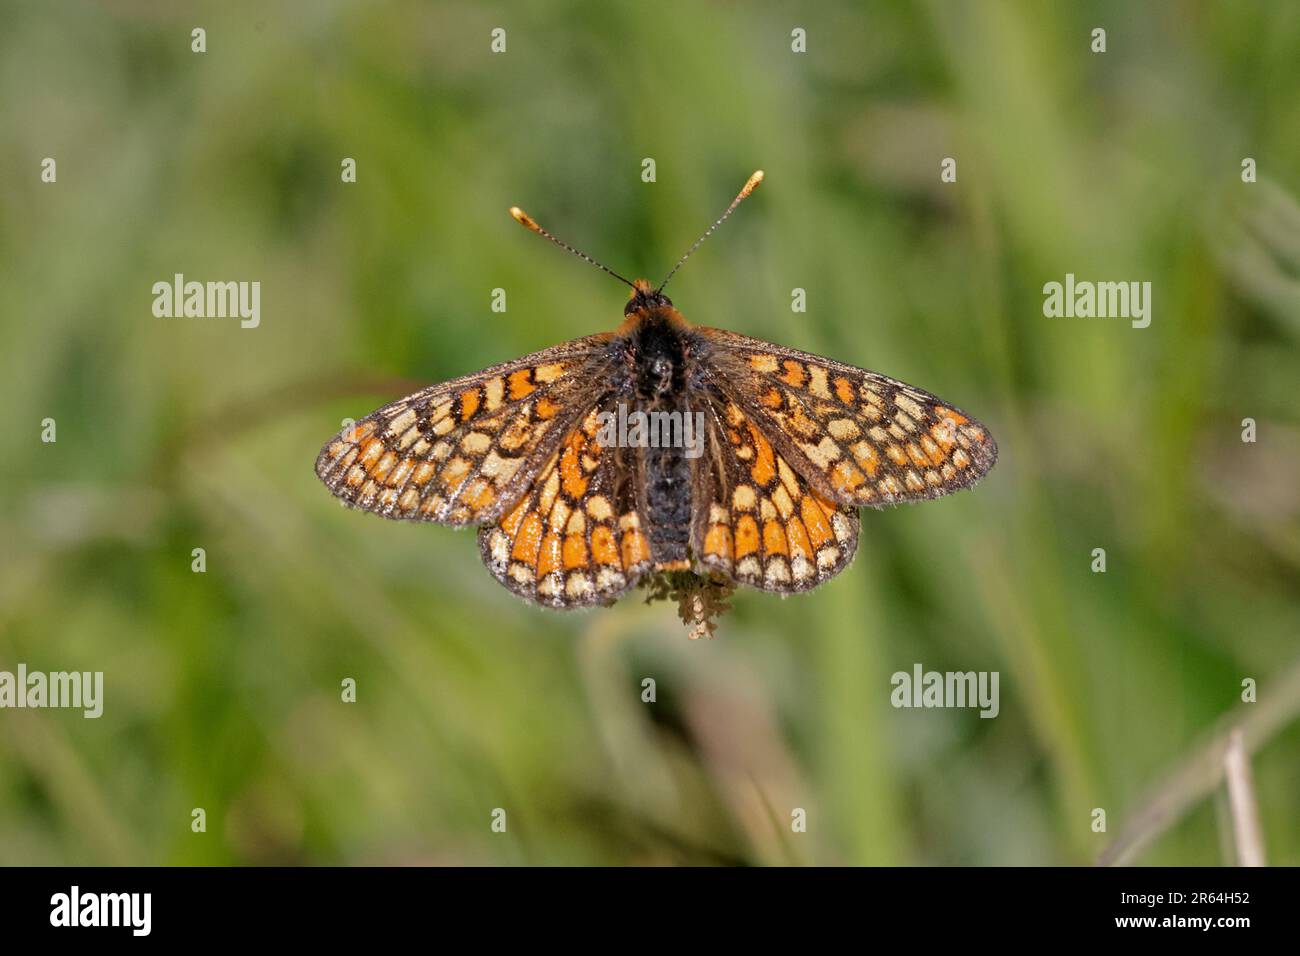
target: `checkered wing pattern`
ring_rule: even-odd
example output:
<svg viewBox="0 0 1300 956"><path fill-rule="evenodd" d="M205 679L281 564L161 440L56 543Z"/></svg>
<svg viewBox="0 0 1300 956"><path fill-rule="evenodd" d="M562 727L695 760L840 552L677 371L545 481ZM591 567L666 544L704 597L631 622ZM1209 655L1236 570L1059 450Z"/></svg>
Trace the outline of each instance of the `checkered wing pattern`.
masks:
<svg viewBox="0 0 1300 956"><path fill-rule="evenodd" d="M608 333L577 340L423 390L392 403L345 428L322 449L316 463L317 476L347 505L391 518L428 521L457 526L495 521L516 505L560 445L591 408L592 383L609 374Z"/></svg>
<svg viewBox="0 0 1300 956"><path fill-rule="evenodd" d="M634 585L652 565L647 526L636 504L639 473L635 449L602 446L598 440L600 407L593 407L540 470L532 486L499 523L479 529L481 558L494 577L516 594L532 602L556 608L575 608L610 602ZM605 397L604 404L611 405L618 396Z"/></svg>
<svg viewBox="0 0 1300 956"><path fill-rule="evenodd" d="M706 400L707 451L695 462L693 478L694 515L691 536L692 550L701 566L738 582L763 590L788 593L806 590L826 581L848 565L857 547L859 518L856 507L841 505L818 493L774 445L758 422L733 400L715 393Z"/></svg>
<svg viewBox="0 0 1300 956"><path fill-rule="evenodd" d="M417 392L365 417L326 444L317 460L316 473L345 504L393 518L479 526L480 555L492 575L515 594L545 607L576 608L612 602L649 573L674 563L652 553L651 518L643 449L607 447L599 440L603 417L623 402L638 403L628 373L637 358L624 336L594 335ZM689 496L689 567L769 592L790 593L812 589L846 568L857 549L860 508L935 498L972 485L996 462L997 446L982 423L933 395L883 375L722 330L693 328L688 334L685 408L705 413L704 453L691 464L690 485L673 492ZM659 501L655 514L672 516L681 503Z"/></svg>
<svg viewBox="0 0 1300 956"><path fill-rule="evenodd" d="M974 485L996 462L998 448L987 428L975 419L926 391L870 371L718 329L696 329L706 343L712 380L734 401L751 427L771 444L776 454L821 497L843 506L880 506L935 498Z"/></svg>

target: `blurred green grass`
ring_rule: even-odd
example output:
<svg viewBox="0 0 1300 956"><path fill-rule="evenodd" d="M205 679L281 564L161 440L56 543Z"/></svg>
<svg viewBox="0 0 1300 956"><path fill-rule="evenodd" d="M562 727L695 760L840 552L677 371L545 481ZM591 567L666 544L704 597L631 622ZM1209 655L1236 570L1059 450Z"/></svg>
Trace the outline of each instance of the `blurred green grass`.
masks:
<svg viewBox="0 0 1300 956"><path fill-rule="evenodd" d="M1236 704L1242 677L1258 679L1262 697L1300 652L1300 441L1293 384L1299 379L1300 8L1271 2L912 5L659 4L200 4L190 13L140 3L0 4L0 382L8 419L1 433L0 668L105 670L105 716L93 722L63 711L0 712L0 863L1075 863L1093 860L1153 783ZM553 231L626 274L660 276L758 166L768 181L673 281L672 297L688 318L850 361L931 389L981 416L1000 440L1001 462L974 493L864 516L858 560L823 590L790 601L744 592L712 642L688 643L671 608L628 599L612 610L565 616L525 607L483 573L471 533L385 522L339 509L311 474L316 450L340 423L398 395L401 380L434 382L618 323L621 287L522 232L504 212L517 202ZM1300 730L1291 725L1261 748L1253 764L1270 862L1300 864ZM919 662L932 669L1001 671L1001 716L892 710L889 675ZM173 275L262 281L262 325L152 317L150 285ZM1041 286L1064 276L1153 282L1154 323L1043 318ZM1158 841L1141 862L1203 865L1223 860L1213 804L1206 801ZM1241 157L1257 158L1262 182L1240 183ZM809 810L809 833L789 833L791 807ZM958 183L939 183L939 160L958 158ZM1108 53L1088 52L1092 27L1108 28ZM1091 833L1091 808L1107 808L1110 834ZM58 184L38 180L44 156L58 158ZM492 808L508 809L509 834L489 831ZM1245 416L1260 422L1257 445L1238 441ZM808 54L790 53L792 27L808 30ZM357 158L358 182L339 182L342 157ZM644 676L657 678L659 703L639 701ZM189 52L193 26L207 29L207 54ZM339 702L342 678L358 680L357 704ZM808 289L808 313L789 311L794 286ZM58 443L38 442L43 418L57 419ZM495 26L507 28L507 53L487 50ZM1089 573L1094 547L1107 549L1108 573ZM209 832L190 833L190 808L202 806ZM207 574L190 573L193 547L207 549ZM508 290L508 312L489 311L495 287ZM658 182L640 182L645 156L657 160Z"/></svg>

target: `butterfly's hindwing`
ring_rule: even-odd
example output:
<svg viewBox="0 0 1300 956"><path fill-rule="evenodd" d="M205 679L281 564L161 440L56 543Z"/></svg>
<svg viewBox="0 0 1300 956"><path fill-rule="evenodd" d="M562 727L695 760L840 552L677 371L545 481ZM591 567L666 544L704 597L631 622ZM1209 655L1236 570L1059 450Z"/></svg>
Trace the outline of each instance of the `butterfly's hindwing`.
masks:
<svg viewBox="0 0 1300 956"><path fill-rule="evenodd" d="M857 547L858 517L856 507L839 505L817 493L774 446L759 425L735 402L722 396L699 394L694 400L706 403L707 440L706 453L696 460L692 485L695 511L692 529L692 549L698 563L707 571L719 572L734 581L764 590L785 593L807 590L828 580L848 565Z"/></svg>
<svg viewBox="0 0 1300 956"><path fill-rule="evenodd" d="M351 506L392 518L462 525L494 520L515 504L533 480L533 476L590 406L589 384L606 373L609 335L599 335L577 340L426 389L392 403L351 425L324 446L316 462L316 473L335 495Z"/></svg>
<svg viewBox="0 0 1300 956"><path fill-rule="evenodd" d="M483 526L479 533L480 554L491 574L514 593L534 603L557 608L573 608L609 603L634 585L652 566L648 526L637 504L638 474L634 449L602 446L598 439L601 407L593 407L539 472L531 488L498 523Z"/></svg>

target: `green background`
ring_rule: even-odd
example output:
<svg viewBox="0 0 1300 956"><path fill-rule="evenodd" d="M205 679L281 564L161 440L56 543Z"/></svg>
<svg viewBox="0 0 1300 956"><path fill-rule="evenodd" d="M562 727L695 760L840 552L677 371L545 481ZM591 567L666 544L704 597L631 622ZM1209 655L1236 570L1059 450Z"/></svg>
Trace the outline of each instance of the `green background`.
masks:
<svg viewBox="0 0 1300 956"><path fill-rule="evenodd" d="M1180 805L1170 829L1132 858L1139 863L1212 864L1232 859L1209 734L1244 718L1269 862L1300 864L1300 641L1300 354L1300 5L1267 2L914 4L568 3L0 3L0 478L0 669L105 671L105 713L0 710L0 863L1041 864L1093 862L1157 791ZM768 180L674 280L670 293L687 317L872 368L933 391L984 419L1000 442L1000 463L972 493L865 515L857 561L830 585L797 599L741 592L713 641L688 642L672 607L629 597L612 609L564 615L524 606L483 571L472 532L384 521L340 508L312 474L318 448L340 425L411 389L618 324L626 289L523 231L505 213L513 203L616 270L659 278L757 167ZM925 668L1001 672L1001 715L892 709L890 674ZM179 272L195 280L260 280L262 323L153 317L151 285ZM1153 283L1153 322L1044 318L1042 285L1065 277ZM940 183L942 157L958 159L958 182ZM1242 679L1258 681L1259 703L1240 703ZM358 182L340 182L341 158L357 159ZM507 29L507 53L489 52L492 28ZM207 29L207 53L190 52L192 27ZM57 158L57 184L39 180L45 156ZM1240 181L1245 156L1258 161L1259 183ZM808 833L791 833L793 807L807 810ZM642 678L657 679L657 703L640 701ZM206 808L207 833L190 832L193 807ZM807 289L807 313L791 312L792 288ZM344 677L358 681L357 703L339 700ZM40 442L42 419L57 420L57 443ZM1091 573L1092 549L1107 550L1107 573ZM207 573L191 573L194 547L207 549ZM1258 421L1258 442L1241 442L1244 417ZM1097 26L1109 31L1104 55L1089 50ZM791 52L793 28L807 30L807 53ZM489 310L496 287L508 291L508 312ZM496 807L508 811L508 832L490 832ZM1093 807L1106 809L1108 833L1093 832ZM643 158L656 159L657 182L641 182Z"/></svg>

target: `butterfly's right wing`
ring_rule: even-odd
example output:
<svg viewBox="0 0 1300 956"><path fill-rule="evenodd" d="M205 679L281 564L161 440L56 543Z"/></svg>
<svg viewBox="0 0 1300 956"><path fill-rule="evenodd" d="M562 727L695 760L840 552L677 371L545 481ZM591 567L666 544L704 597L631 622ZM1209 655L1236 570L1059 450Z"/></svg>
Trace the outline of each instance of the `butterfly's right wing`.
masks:
<svg viewBox="0 0 1300 956"><path fill-rule="evenodd" d="M615 358L609 353L609 333L582 338L422 390L383 407L348 427L324 446L316 462L316 473L331 491L348 505L392 518L462 525L495 521L519 500L537 473L591 407L594 385L608 377Z"/></svg>

